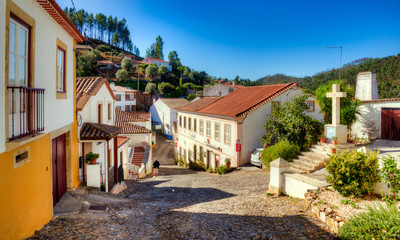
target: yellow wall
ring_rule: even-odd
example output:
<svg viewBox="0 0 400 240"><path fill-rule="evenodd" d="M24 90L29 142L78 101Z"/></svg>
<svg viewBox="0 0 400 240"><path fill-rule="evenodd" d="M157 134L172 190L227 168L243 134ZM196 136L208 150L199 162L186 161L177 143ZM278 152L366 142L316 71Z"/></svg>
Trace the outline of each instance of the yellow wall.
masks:
<svg viewBox="0 0 400 240"><path fill-rule="evenodd" d="M73 98L74 118L73 116L74 122L70 125L72 125L71 133L72 143L71 151L72 163L72 174L73 188L75 189L80 185L79 172L79 141L78 130L76 112L76 68L74 67L73 70ZM73 57L73 66L77 66L76 65L76 56L75 51ZM74 39L73 48L76 49L76 42Z"/></svg>
<svg viewBox="0 0 400 240"><path fill-rule="evenodd" d="M52 190L50 146L50 136L47 134L39 139L12 151L0 154L0 239L20 239L31 236L35 230L41 229L43 225L49 222L52 217ZM14 170L13 153L30 145L30 161L19 167Z"/></svg>

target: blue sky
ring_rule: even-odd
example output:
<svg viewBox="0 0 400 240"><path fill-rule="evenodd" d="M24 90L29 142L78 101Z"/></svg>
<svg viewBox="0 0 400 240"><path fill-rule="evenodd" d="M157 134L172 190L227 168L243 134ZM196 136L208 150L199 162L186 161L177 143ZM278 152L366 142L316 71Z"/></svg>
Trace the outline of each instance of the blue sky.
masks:
<svg viewBox="0 0 400 240"><path fill-rule="evenodd" d="M151 0L73 0L76 8L95 13L101 12L105 14L127 19L133 42L140 50L142 56L159 34L164 40L164 55L166 60L170 51L176 50L183 64L200 71L204 71L213 76L233 79L236 75L254 80L269 74L282 73L293 76L302 77L339 66L340 49L327 49L328 46L343 46L343 64L364 57L383 57L400 53L400 0L364 1L320 1L229 1L207 0L197 1L189 0L167 1ZM71 0L56 0L62 8L72 6Z"/></svg>

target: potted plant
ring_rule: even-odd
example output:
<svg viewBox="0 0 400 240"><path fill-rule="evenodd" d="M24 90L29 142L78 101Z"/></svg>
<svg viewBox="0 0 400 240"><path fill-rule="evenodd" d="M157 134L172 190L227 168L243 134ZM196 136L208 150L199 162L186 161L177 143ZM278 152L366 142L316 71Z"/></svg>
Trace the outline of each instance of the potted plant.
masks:
<svg viewBox="0 0 400 240"><path fill-rule="evenodd" d="M156 143L155 145L154 141L152 141L152 148L156 148Z"/></svg>
<svg viewBox="0 0 400 240"><path fill-rule="evenodd" d="M337 145L338 144L338 140L336 136L331 139L333 139L332 142L333 145Z"/></svg>
<svg viewBox="0 0 400 240"><path fill-rule="evenodd" d="M326 136L323 134L321 134L320 137L320 142L322 143L326 143Z"/></svg>
<svg viewBox="0 0 400 240"><path fill-rule="evenodd" d="M229 169L231 165L231 159L229 158L225 158L225 164Z"/></svg>
<svg viewBox="0 0 400 240"><path fill-rule="evenodd" d="M336 154L336 150L338 149L335 148L333 148L331 149L333 154Z"/></svg>
<svg viewBox="0 0 400 240"><path fill-rule="evenodd" d="M85 163L88 164L96 164L96 160L99 158L99 154L93 153L94 152L89 152L89 153L85 155Z"/></svg>

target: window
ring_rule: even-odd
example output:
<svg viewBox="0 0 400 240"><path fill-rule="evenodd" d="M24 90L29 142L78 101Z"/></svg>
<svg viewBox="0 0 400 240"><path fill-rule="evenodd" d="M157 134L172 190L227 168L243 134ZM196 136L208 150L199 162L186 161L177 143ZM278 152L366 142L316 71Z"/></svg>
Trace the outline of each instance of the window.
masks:
<svg viewBox="0 0 400 240"><path fill-rule="evenodd" d="M191 130L191 118L188 118L188 130Z"/></svg>
<svg viewBox="0 0 400 240"><path fill-rule="evenodd" d="M231 139L231 127L230 125L226 125L225 123L224 128L224 141L225 143L229 143L230 145Z"/></svg>
<svg viewBox="0 0 400 240"><path fill-rule="evenodd" d="M61 49L63 48L58 47L57 50L57 92L65 93L65 50Z"/></svg>
<svg viewBox="0 0 400 240"><path fill-rule="evenodd" d="M9 78L8 80L10 85L28 86L28 60L29 56L28 49L29 33L29 29L27 25L20 20L12 18L10 18L9 41Z"/></svg>
<svg viewBox="0 0 400 240"><path fill-rule="evenodd" d="M111 120L111 113L112 115L111 108L111 103L108 103L108 120Z"/></svg>
<svg viewBox="0 0 400 240"><path fill-rule="evenodd" d="M194 118L193 121L193 131L196 132L197 130L197 119Z"/></svg>
<svg viewBox="0 0 400 240"><path fill-rule="evenodd" d="M215 123L215 127L214 129L215 133L214 138L215 136L215 140L219 141L220 139L220 125L219 123Z"/></svg>
<svg viewBox="0 0 400 240"><path fill-rule="evenodd" d="M182 127L182 116L179 116L179 126Z"/></svg>
<svg viewBox="0 0 400 240"><path fill-rule="evenodd" d="M211 123L212 122L208 121L206 123L206 135L207 137L211 137Z"/></svg>
<svg viewBox="0 0 400 240"><path fill-rule="evenodd" d="M184 117L184 127L186 130L186 117Z"/></svg>
<svg viewBox="0 0 400 240"><path fill-rule="evenodd" d="M308 101L306 102L308 107L307 113L308 112L314 112L315 110L315 101Z"/></svg>
<svg viewBox="0 0 400 240"><path fill-rule="evenodd" d="M116 101L121 101L121 94L116 94Z"/></svg>
<svg viewBox="0 0 400 240"><path fill-rule="evenodd" d="M199 127L199 134L202 135L204 134L204 120L200 120Z"/></svg>
<svg viewBox="0 0 400 240"><path fill-rule="evenodd" d="M115 108L119 110L121 110L121 106L116 106Z"/></svg>
<svg viewBox="0 0 400 240"><path fill-rule="evenodd" d="M183 158L186 163L187 159L186 149L184 149L184 154Z"/></svg>
<svg viewBox="0 0 400 240"><path fill-rule="evenodd" d="M102 123L102 104L98 104L98 123Z"/></svg>
<svg viewBox="0 0 400 240"><path fill-rule="evenodd" d="M130 105L126 105L125 107L125 111L128 111L126 112L130 111Z"/></svg>
<svg viewBox="0 0 400 240"><path fill-rule="evenodd" d="M189 158L188 157L189 161L193 161L193 152L194 151L188 150Z"/></svg>

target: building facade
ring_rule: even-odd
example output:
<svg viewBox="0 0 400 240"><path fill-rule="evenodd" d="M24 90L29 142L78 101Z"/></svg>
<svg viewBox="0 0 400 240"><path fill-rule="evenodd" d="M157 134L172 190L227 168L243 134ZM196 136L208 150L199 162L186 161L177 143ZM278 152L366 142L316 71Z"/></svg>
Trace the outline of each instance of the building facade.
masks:
<svg viewBox="0 0 400 240"><path fill-rule="evenodd" d="M77 125L75 111L75 56L74 49L77 43L85 40L54 0L48 0L38 1L16 0L0 0L0 37L0 45L3 49L0 53L0 115L3 119L0 123L0 179L1 194L0 201L0 239L22 239L34 234L34 230L42 228L53 217L53 207L61 198L66 191L78 187L80 183L78 173L78 146Z"/></svg>
<svg viewBox="0 0 400 240"><path fill-rule="evenodd" d="M168 70L171 71L172 71L172 65L167 61L160 59L158 59L150 57L146 57L142 62L149 64L156 64L159 68L160 66L164 66L168 67Z"/></svg>
<svg viewBox="0 0 400 240"><path fill-rule="evenodd" d="M207 97L221 97L225 96L239 88L243 88L245 86L240 85L236 85L233 83L224 83L222 84L218 84L204 89L204 96Z"/></svg>
<svg viewBox="0 0 400 240"><path fill-rule="evenodd" d="M187 161L192 161L202 159L205 163L207 168L214 168L225 164L225 159L230 157L232 166L237 167L245 164L249 162L252 151L256 148L261 147L261 138L265 133L264 125L266 120L266 116L271 113L271 110L275 104L281 104L292 99L292 97L302 93L302 89L295 83L285 84L241 88L224 97L204 98L188 105L177 109L178 113L177 135L175 149L177 155ZM324 117L319 113L320 109L315 103L315 99L310 97L307 101L311 109L304 113L321 121Z"/></svg>
<svg viewBox="0 0 400 240"><path fill-rule="evenodd" d="M114 94L116 99L115 108L125 111L129 112L130 111L135 111L136 109L136 93L139 91L120 86L115 86L115 83L111 82L110 86Z"/></svg>

